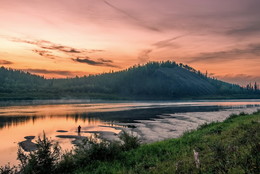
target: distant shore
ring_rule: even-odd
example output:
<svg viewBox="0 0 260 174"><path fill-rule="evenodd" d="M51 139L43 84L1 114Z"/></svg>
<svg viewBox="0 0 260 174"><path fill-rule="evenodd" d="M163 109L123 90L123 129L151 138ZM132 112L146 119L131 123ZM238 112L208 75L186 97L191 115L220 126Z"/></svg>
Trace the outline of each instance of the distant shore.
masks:
<svg viewBox="0 0 260 174"><path fill-rule="evenodd" d="M32 101L43 100L41 101L48 100L52 101L67 100L79 100L100 101L104 100L117 101L143 101L143 100L147 101L151 101L155 100L160 101L184 100L219 100L240 99L260 99L260 94L243 94L223 95L219 95L197 96L175 97L144 97L137 97L139 96L131 97L128 96L126 97L110 94L87 94L83 93L76 96L66 96L60 95L62 96L56 96L52 94L47 94L45 93L41 95L37 94L36 95L26 94L22 94L22 96L19 94L10 95L6 95L4 94L0 96L0 102L9 101Z"/></svg>

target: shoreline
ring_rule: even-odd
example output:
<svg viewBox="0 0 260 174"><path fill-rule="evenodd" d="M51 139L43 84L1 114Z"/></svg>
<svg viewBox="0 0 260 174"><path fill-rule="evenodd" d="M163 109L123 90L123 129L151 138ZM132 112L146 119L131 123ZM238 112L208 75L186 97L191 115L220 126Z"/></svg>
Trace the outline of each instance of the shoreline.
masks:
<svg viewBox="0 0 260 174"><path fill-rule="evenodd" d="M74 132L69 132L66 130L57 130L56 133L63 133L55 135L57 138L68 139L72 139L70 144L80 144L83 139L87 137L83 133L91 134L95 134L99 135L100 139L111 141L119 141L119 137L123 130L136 136L138 136L142 143L143 144L148 144L182 136L185 132L197 129L200 125L207 124L214 122L224 121L227 118L232 114L239 114L241 111L247 114L251 114L259 109L260 109L260 105L259 107L242 109L232 110L215 111L207 112L198 112L178 113L174 114L162 115L158 116L158 118L154 118L149 120L136 120L132 123L113 123L116 125L121 127L99 125L101 127L105 127L112 128L116 130L121 130L117 133L109 131L92 131L82 129L82 135L71 134ZM31 142L26 141L27 144ZM28 148L29 151L33 149ZM33 146L32 144L32 148L35 149Z"/></svg>
<svg viewBox="0 0 260 174"><path fill-rule="evenodd" d="M142 111L125 113L125 111L121 112L110 112L112 113L102 115L102 117L114 118L118 118L124 113L129 116L133 116L137 118L142 118L142 114L148 114L152 113L154 115L160 113L165 113L147 120L147 119L139 120L134 120L130 122L124 123L118 123L119 127L124 127L128 128L129 132L133 131L140 135L143 143L149 143L156 142L170 138L176 138L182 135L182 133L189 130L186 128L178 131L178 124L183 126L186 125L189 129L194 129L200 124L194 124L197 120L201 124L208 121L208 122L215 121L209 117L214 117L218 115L210 111L212 114L206 117L206 119L200 116L205 114L205 112L193 112L187 115L186 113L182 114L183 113L171 114L167 114L167 112L172 113L172 110L168 110L163 109L158 112L154 112L155 110L153 109L148 112L145 112ZM52 139L57 135L62 134L67 135L74 131L68 130L69 127L58 128L53 131L58 131L63 129L69 132L61 132L51 135ZM33 121L38 124L40 119L28 117L29 121ZM62 142L69 143L69 146L65 145L64 147L69 147L74 146L69 142L72 140L64 140L63 138ZM119 129L116 122L114 122L108 127ZM112 132L111 134L110 134L112 138L106 138L106 134L102 137L105 139L113 140L115 137ZM90 118L97 117L101 114L99 113L93 114L88 115ZM38 136L39 134L28 133L23 135L19 137L22 137L29 135L33 135ZM237 113L241 112L246 107L234 107L241 109ZM12 147L14 152L16 150L14 146L9 142L10 146L7 147ZM18 142L23 141L19 138L19 140L12 140L12 142ZM87 131L94 130L91 126L90 128L86 129ZM16 153L14 153L12 159L16 159ZM24 114L28 115L33 113L25 112ZM189 109L194 111L197 107ZM13 163L11 159L9 156L8 160ZM229 115L229 113L225 112L226 116L225 117ZM225 118L219 117L220 121ZM107 130L110 128L105 128L102 130ZM177 110L183 110L182 106L181 108ZM5 160L4 156L2 161L6 161ZM194 119L190 119L190 117L194 117ZM104 127L103 124L99 126ZM12 119L16 117L10 117ZM16 126L19 126L18 122ZM42 129L41 131L38 133L42 133ZM85 134L90 133L89 131ZM60 116L56 118L61 118ZM154 102L152 105L154 106ZM114 106L114 104L111 105Z"/></svg>
<svg viewBox="0 0 260 174"><path fill-rule="evenodd" d="M216 172L231 171L237 173L248 171L251 173L258 173L260 170L260 165L257 161L257 155L260 155L260 151L254 148L259 146L260 136L259 137L260 127L260 110L251 114L240 113L239 115L233 114L221 122L215 122L200 125L196 130L185 132L181 137L156 142L149 144L144 144L137 148L131 149L133 150L118 152L122 154L111 159L94 159L84 165L80 165L80 163L74 163L73 160L83 160L89 158L87 154L84 155L75 153L71 157L70 162L63 165L63 163L59 163L55 172L56 173L74 173L78 174L89 173L98 173L102 172L115 173L135 173L138 171L141 173L156 173L160 172L167 173L188 173L192 171L192 173ZM252 161L248 161L248 157L252 157ZM63 168L68 165L72 166L69 168ZM216 150L219 148L223 149L220 151ZM244 142L246 140L246 145Z"/></svg>

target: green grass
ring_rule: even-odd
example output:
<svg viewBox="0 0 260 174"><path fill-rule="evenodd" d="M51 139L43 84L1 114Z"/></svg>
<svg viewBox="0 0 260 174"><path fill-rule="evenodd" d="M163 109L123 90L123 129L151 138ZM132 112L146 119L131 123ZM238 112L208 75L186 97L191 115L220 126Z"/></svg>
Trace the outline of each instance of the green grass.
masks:
<svg viewBox="0 0 260 174"><path fill-rule="evenodd" d="M260 173L260 111L252 115L241 114L239 115L233 115L222 123L214 123L203 125L197 130L186 133L181 138L167 140L151 144L143 145L136 149L122 153L117 159L110 161L94 161L90 164L84 167L78 169L74 172L78 174L92 173L90 174L101 173L103 174L108 173L160 173L233 173ZM193 150L199 152L200 165L197 169L195 164Z"/></svg>

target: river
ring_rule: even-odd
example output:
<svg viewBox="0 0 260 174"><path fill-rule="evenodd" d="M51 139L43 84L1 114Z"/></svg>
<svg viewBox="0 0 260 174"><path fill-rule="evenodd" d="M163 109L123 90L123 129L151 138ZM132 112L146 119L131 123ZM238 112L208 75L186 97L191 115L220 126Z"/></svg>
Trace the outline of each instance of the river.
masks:
<svg viewBox="0 0 260 174"><path fill-rule="evenodd" d="M37 137L31 141L35 142L38 136L42 136L43 132L54 141L59 142L63 150L68 150L74 147L73 142L77 136L88 137L94 134L100 134L102 138L109 139L117 138L117 135L123 129L130 131L139 136L144 144L169 138L175 138L183 134L183 132L196 128L203 123L215 121L222 121L227 118L230 114L244 112L251 113L260 108L260 100L216 100L184 101L102 101L77 100L48 100L43 101L38 101L0 102L0 165L4 165L8 163L13 164L19 164L16 159L17 155L18 143L24 141L24 136L33 136ZM81 130L80 136L77 132L77 128L80 124Z"/></svg>

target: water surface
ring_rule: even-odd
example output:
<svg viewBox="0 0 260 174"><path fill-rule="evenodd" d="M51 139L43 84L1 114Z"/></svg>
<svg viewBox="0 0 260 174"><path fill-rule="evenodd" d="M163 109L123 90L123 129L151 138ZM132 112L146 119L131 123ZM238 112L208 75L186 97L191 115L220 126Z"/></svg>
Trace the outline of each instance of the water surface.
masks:
<svg viewBox="0 0 260 174"><path fill-rule="evenodd" d="M174 138L179 136L185 131L196 128L197 126L206 122L218 121L222 121L232 113L237 113L244 111L250 113L260 108L260 100L224 100L212 101L208 100L200 101L175 101L159 102L155 101L143 102L120 102L88 101L74 100L72 101L67 100L63 101L48 101L14 102L1 102L0 105L0 165L3 165L9 162L12 164L17 164L16 157L18 142L25 141L24 136L40 136L44 133L54 141L58 141L64 150L73 148L73 144L71 142L75 139L67 138L61 138L65 135L74 136L78 136L77 129L79 124L82 128L82 132L79 136L90 136L95 133L104 132L110 133L111 136L119 133L122 128L131 130L140 136L143 142L150 142L162 140L168 138ZM57 130L64 130L64 132Z"/></svg>

